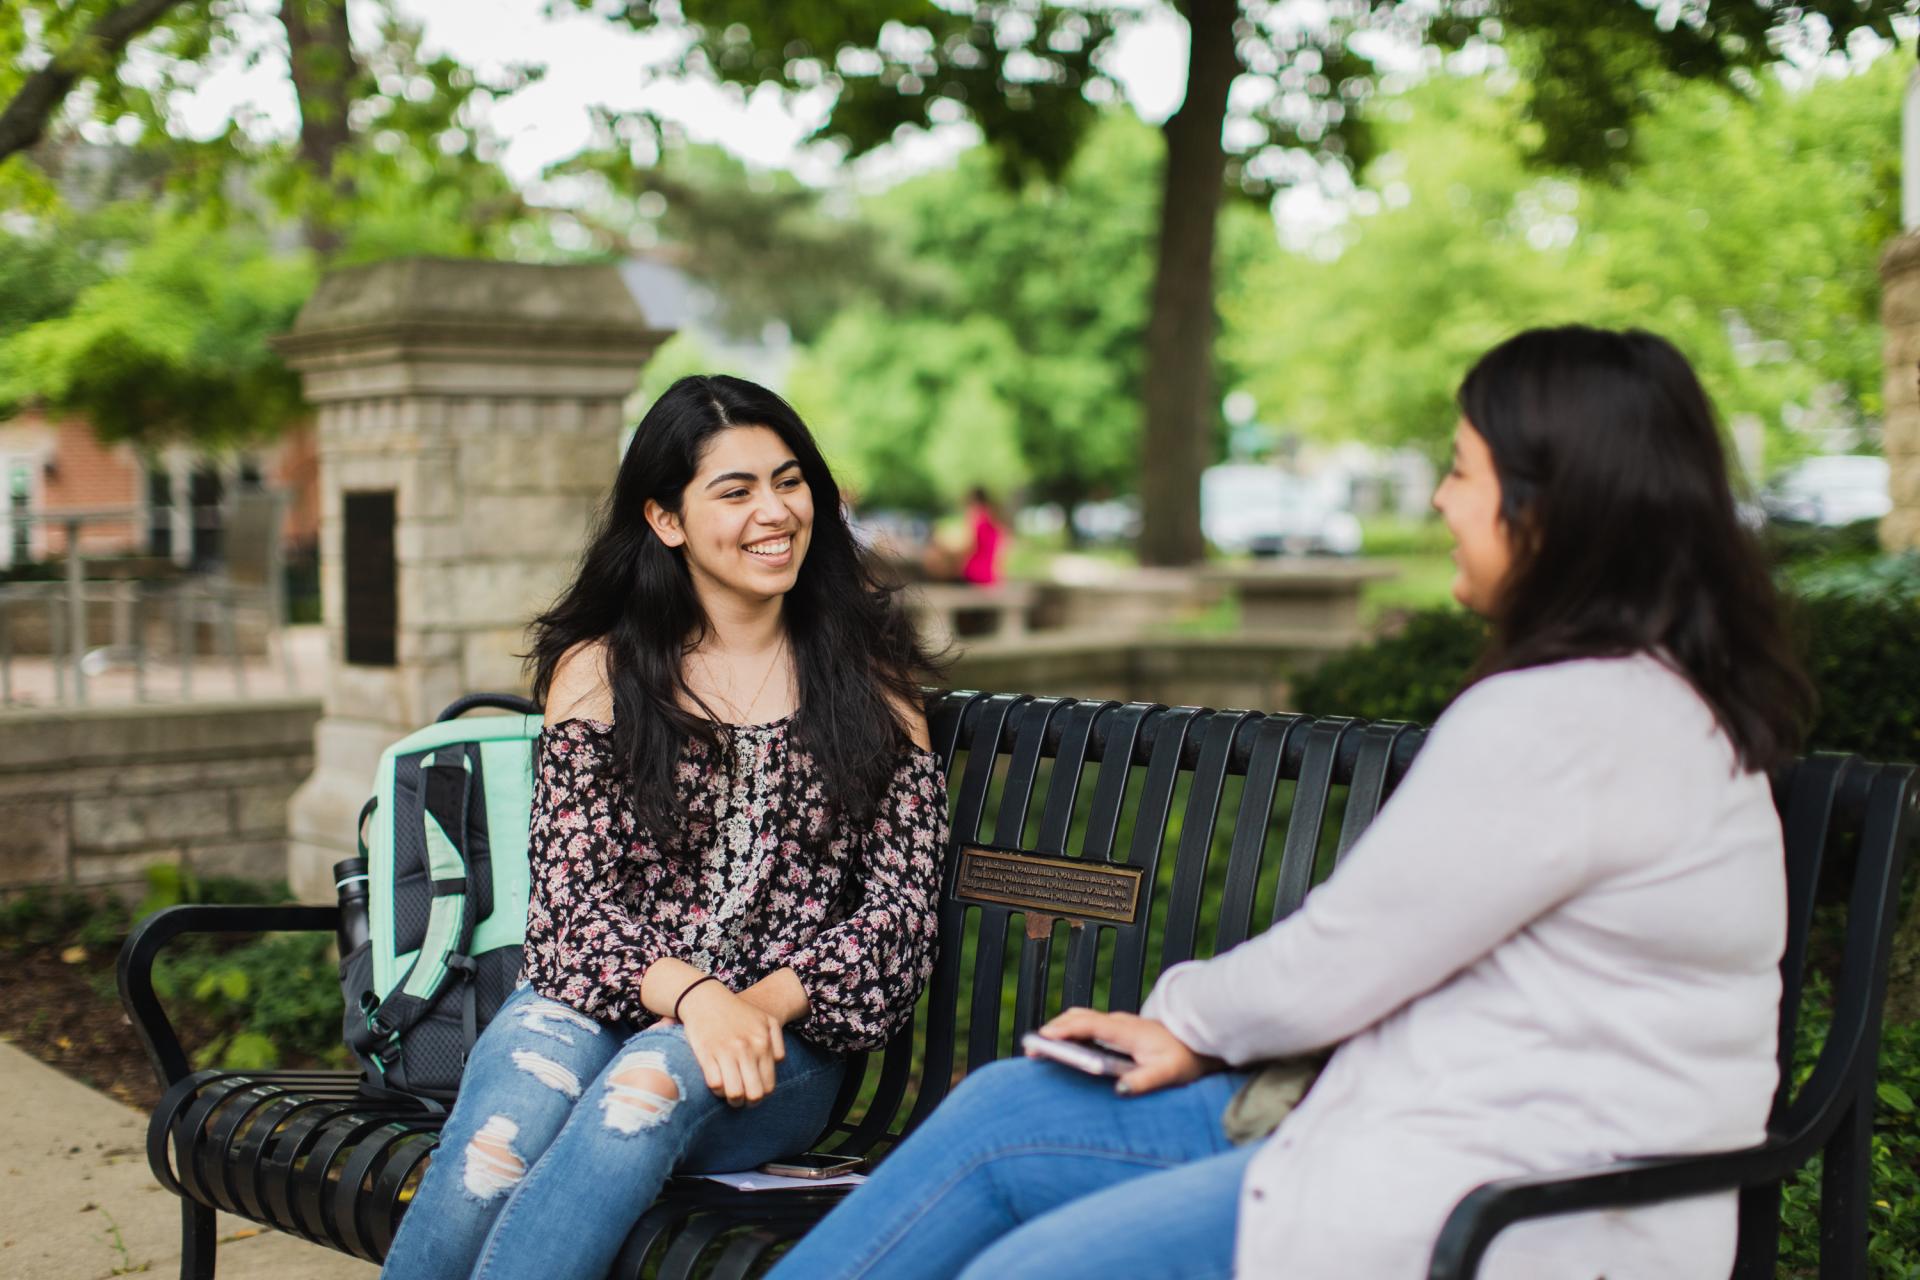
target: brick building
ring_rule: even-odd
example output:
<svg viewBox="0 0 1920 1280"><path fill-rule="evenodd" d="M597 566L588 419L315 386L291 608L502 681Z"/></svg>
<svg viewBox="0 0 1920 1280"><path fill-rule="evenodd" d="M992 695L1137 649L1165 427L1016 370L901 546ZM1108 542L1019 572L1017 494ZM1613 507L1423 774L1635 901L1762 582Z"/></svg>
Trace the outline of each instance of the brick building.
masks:
<svg viewBox="0 0 1920 1280"><path fill-rule="evenodd" d="M100 443L82 418L51 416L32 409L0 422L0 571L65 555L65 527L53 517L68 513L126 513L124 519L90 520L81 529L81 551L91 557L146 555L165 557L186 568L219 559L223 499L238 488L261 487L287 494L288 508L283 533L290 556L295 559L318 544L318 456L310 424L299 424L268 445L216 454L180 445L145 454L129 445Z"/></svg>

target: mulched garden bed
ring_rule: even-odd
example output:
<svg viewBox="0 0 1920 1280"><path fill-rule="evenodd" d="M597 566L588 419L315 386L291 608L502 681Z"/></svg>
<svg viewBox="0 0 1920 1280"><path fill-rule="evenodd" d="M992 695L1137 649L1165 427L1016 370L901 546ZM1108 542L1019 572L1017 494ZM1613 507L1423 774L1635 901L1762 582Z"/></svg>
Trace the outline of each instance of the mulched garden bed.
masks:
<svg viewBox="0 0 1920 1280"><path fill-rule="evenodd" d="M113 952L97 952L76 944L59 948L36 948L0 953L0 966L4 966L6 999L0 1001L0 1037L77 1080L133 1106L151 1110L160 1093L149 1061L120 1005L116 991ZM187 1044L199 1043L210 1030L176 1014L176 1026Z"/></svg>

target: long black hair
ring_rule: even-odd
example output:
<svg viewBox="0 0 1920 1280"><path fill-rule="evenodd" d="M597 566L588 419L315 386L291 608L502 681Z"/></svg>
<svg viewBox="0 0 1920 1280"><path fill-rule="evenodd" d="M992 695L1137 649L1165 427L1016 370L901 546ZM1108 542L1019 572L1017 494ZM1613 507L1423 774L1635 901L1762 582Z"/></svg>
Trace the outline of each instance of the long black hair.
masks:
<svg viewBox="0 0 1920 1280"><path fill-rule="evenodd" d="M1573 658L1652 652L1683 674L1709 705L1747 770L1769 769L1791 759L1811 719L1815 695L1793 651L1779 601L1758 543L1738 519L1725 452L1710 401L1685 357L1669 342L1651 333L1572 326L1524 332L1487 352L1466 376L1457 398L1467 422L1489 446L1501 491L1501 514L1515 555L1492 615L1493 640L1471 678Z"/></svg>
<svg viewBox="0 0 1920 1280"><path fill-rule="evenodd" d="M920 705L923 680L939 672L895 598L896 586L882 581L849 530L836 482L804 422L779 395L743 379L714 375L678 379L650 408L636 430L571 584L531 625L534 698L544 703L562 658L580 644L603 641L614 712L612 746L628 771L636 817L658 838L669 838L679 825L672 782L674 768L690 739L725 757L731 742L712 722L685 709L694 700L683 673L684 656L705 637L710 624L695 591L682 549L664 545L644 517L649 499L676 515L709 441L730 427L764 427L775 432L791 451L812 494L813 520L808 549L782 609L799 686L799 707L789 731L820 767L832 806L857 820L871 816L888 785L909 735L897 707Z"/></svg>

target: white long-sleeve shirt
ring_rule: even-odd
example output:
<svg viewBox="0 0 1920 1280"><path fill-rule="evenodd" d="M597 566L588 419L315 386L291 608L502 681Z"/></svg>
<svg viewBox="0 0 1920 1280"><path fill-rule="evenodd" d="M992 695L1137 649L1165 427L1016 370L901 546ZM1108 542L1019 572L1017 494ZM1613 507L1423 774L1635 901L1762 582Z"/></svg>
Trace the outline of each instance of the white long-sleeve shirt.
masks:
<svg viewBox="0 0 1920 1280"><path fill-rule="evenodd" d="M1168 969L1143 1008L1196 1050L1239 1065L1341 1044L1310 1094L1253 1159L1240 1191L1236 1274L1280 1280L1400 1280L1423 1276L1442 1222L1465 1193L1489 1179L1590 1166L1626 1156L1742 1147L1759 1142L1778 1074L1774 1057L1785 912L1782 836L1764 775L1743 773L1708 707L1684 680L1650 656L1570 662L1492 677L1471 689L1438 721L1404 782L1339 869L1293 916L1221 956ZM1480 1274L1493 1280L1630 1280L1727 1276L1733 1259L1736 1209L1731 1193L1636 1210L1541 1219L1502 1232Z"/></svg>

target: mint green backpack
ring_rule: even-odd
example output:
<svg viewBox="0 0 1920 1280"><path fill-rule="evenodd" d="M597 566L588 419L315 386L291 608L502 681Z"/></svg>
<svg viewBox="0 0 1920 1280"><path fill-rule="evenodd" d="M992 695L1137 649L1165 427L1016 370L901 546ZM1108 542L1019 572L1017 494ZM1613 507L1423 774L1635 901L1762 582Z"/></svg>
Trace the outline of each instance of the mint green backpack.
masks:
<svg viewBox="0 0 1920 1280"><path fill-rule="evenodd" d="M520 969L529 893L527 850L533 778L532 747L543 720L536 705L515 695L479 694L453 702L434 723L393 744L381 757L373 793L361 815L361 856L367 863L368 939L341 959L345 1039L372 1086L441 1101L452 1098L473 1042L512 990ZM482 708L508 712L462 719L463 712Z"/></svg>

